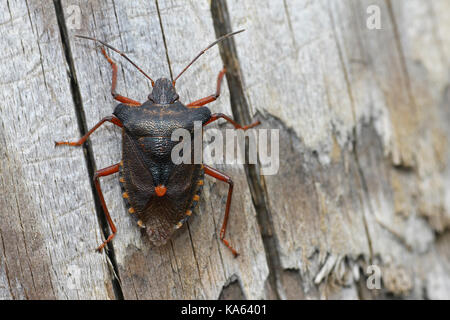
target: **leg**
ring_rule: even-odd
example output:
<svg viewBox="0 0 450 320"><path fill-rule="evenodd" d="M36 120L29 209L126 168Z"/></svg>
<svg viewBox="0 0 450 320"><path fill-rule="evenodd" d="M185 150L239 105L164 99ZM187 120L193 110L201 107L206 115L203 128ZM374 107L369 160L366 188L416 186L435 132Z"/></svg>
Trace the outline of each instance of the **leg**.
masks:
<svg viewBox="0 0 450 320"><path fill-rule="evenodd" d="M115 164L106 168L98 170L94 175L94 182L98 195L100 199L103 210L106 217L112 233L97 249L98 252L101 252L105 245L113 239L117 231L117 230L109 214L100 186L99 177L107 176L119 172L119 164Z"/></svg>
<svg viewBox="0 0 450 320"><path fill-rule="evenodd" d="M113 60L107 55L105 49L102 47L101 49L102 53L110 64L112 69L112 80L111 93L114 99L120 102L134 106L139 106L142 104L141 103L126 97L120 95L115 92L116 85L117 81L117 66Z"/></svg>
<svg viewBox="0 0 450 320"><path fill-rule="evenodd" d="M207 97L200 99L186 105L189 109L190 108L200 107L211 102L215 101L220 95L220 90L222 81L224 76L226 72L226 68L223 68L220 72L217 78L217 82L216 93Z"/></svg>
<svg viewBox="0 0 450 320"><path fill-rule="evenodd" d="M117 117L113 116L109 116L104 118L100 121L87 133L78 141L76 142L66 142L68 141L60 142L55 142L55 146L63 145L76 146L81 146L94 131L100 127L103 123L107 121L112 123L120 127L122 127L123 126L121 122Z"/></svg>
<svg viewBox="0 0 450 320"><path fill-rule="evenodd" d="M224 237L225 236L228 220L232 196L233 186L233 182L230 177L224 174L217 170L206 165L204 165L204 172L208 175L225 182L229 184L228 196L227 199L224 217L220 233L220 238L223 243L230 249L235 257L237 257L238 253L229 243Z"/></svg>
<svg viewBox="0 0 450 320"><path fill-rule="evenodd" d="M232 124L236 129L241 129L245 131L246 130L256 126L260 124L262 122L258 121L257 121L249 125L243 127L237 123L230 117L221 113L215 113L217 114L212 114L210 119L202 126L204 126L219 119L220 118L222 118L226 120Z"/></svg>

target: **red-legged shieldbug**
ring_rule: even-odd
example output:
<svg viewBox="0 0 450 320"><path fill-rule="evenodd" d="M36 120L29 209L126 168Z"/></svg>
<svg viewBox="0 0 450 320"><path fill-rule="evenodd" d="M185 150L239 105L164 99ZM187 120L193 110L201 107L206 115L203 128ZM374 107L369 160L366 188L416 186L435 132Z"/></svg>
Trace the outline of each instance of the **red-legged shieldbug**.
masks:
<svg viewBox="0 0 450 320"><path fill-rule="evenodd" d="M216 93L185 105L180 101L175 89L176 81L200 56L217 43L245 30L240 30L222 36L205 48L171 81L165 77L155 81L123 53L104 42L94 38L83 36L77 37L95 41L102 45L101 51L112 67L112 80L111 93L114 99L120 102L115 108L113 115L104 118L93 127L89 132L76 142L55 142L55 145L81 146L96 129L106 122L110 122L122 128L122 160L118 163L95 172L94 181L103 209L112 233L97 249L100 253L105 245L114 238L117 229L111 218L100 187L99 178L119 172L119 180L128 206L128 210L137 220L139 227L144 228L152 244L159 246L165 244L171 237L173 233L185 223L198 203L201 193L205 174L227 183L229 187L224 217L220 233L220 240L237 256L237 252L225 238L233 189L233 182L229 176L209 166L201 164L174 164L171 158L171 152L177 142L171 140L172 131L182 127L193 133L194 121L199 121L204 126L221 118L227 120L237 129L247 130L259 124L259 121L246 126L241 126L230 117L220 113L213 114L205 105L216 100L220 94L221 84L226 71L223 67L217 78ZM121 55L150 80L153 88L146 102L141 103L116 93L117 64L106 54L105 46ZM193 134L191 134L192 155L194 151Z"/></svg>

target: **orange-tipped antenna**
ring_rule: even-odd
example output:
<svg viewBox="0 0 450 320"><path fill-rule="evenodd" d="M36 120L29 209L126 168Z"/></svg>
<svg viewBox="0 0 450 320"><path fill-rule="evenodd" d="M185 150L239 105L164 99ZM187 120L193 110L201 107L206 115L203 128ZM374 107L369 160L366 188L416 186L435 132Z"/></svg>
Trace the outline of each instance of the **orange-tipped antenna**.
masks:
<svg viewBox="0 0 450 320"><path fill-rule="evenodd" d="M225 39L234 35L242 32L246 30L244 29L242 29L237 31L229 33L219 38L212 43L203 50L186 66L178 75L173 81L173 85L175 86L176 81L192 64L203 54L209 49L218 43Z"/></svg>
<svg viewBox="0 0 450 320"><path fill-rule="evenodd" d="M123 57L128 61L136 68L146 77L151 81L152 86L154 86L154 80L149 76L138 66L130 59L123 53L117 49L116 49L110 45L102 41L95 38L90 37L86 36L79 35L75 35L75 37L86 39L98 42L103 45L114 51L119 54Z"/></svg>

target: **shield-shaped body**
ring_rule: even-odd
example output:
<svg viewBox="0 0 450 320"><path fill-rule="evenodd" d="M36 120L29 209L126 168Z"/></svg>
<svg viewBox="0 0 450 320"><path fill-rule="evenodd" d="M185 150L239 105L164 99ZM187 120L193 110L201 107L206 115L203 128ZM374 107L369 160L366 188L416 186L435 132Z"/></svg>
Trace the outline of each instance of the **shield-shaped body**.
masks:
<svg viewBox="0 0 450 320"><path fill-rule="evenodd" d="M193 134L195 120L203 124L209 120L212 115L207 107L195 108L188 108L178 101L170 104L156 104L151 101L148 101L139 107L134 107L123 104L119 104L115 109L114 114L123 123L122 138L122 158L119 177L123 192L123 196L127 200L128 210L137 220L139 225L145 229L151 242L158 246L166 243L173 233L177 229L188 219L197 204L202 189L204 173L202 164L174 164L171 158L172 148L180 142L171 140L172 132L179 128L186 128L191 134L191 155L194 151ZM156 188L160 186L164 189L164 194L158 193Z"/></svg>

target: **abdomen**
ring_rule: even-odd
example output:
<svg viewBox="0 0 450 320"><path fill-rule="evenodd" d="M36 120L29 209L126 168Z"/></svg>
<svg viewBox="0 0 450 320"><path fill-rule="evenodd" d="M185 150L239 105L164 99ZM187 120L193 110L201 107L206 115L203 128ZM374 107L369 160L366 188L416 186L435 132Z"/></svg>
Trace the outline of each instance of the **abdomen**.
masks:
<svg viewBox="0 0 450 320"><path fill-rule="evenodd" d="M123 138L123 163L120 169L120 179L123 191L126 195L128 209L146 231L150 240L156 245L164 244L171 236L173 232L177 229L188 219L198 202L202 189L204 173L202 164L184 164L174 165L170 157L173 142L162 137L149 137L134 139L124 131ZM154 189L159 185L163 185L168 189L163 196L157 196Z"/></svg>

